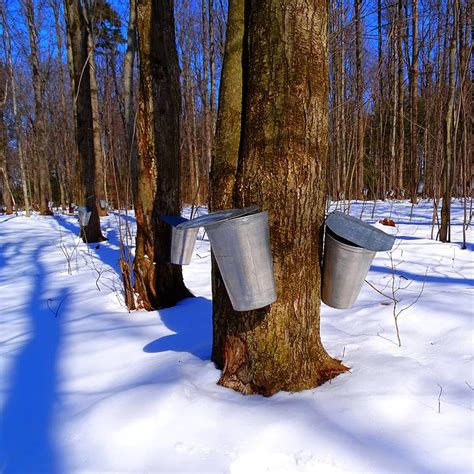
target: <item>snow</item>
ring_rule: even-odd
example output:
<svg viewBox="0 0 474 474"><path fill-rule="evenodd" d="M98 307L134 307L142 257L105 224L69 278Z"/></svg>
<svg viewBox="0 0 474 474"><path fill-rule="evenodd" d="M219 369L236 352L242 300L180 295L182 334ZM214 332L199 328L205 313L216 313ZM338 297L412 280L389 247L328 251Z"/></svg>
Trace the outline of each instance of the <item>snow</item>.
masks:
<svg viewBox="0 0 474 474"><path fill-rule="evenodd" d="M186 283L197 297L160 312L127 312L120 291L117 260L119 254L117 213L101 219L109 240L98 247L79 242L77 217L62 215L48 217L0 216L0 406L1 414L0 471L7 473L156 473L161 472L290 473L369 473L468 473L473 471L473 320L474 268L472 230L468 230L468 249L462 250L462 202L453 201L452 243L444 244L430 239L432 202L424 201L415 206L411 222L409 202L378 203L372 219L372 202L365 205L363 218L372 223L387 216L395 220L397 228L382 228L396 234L397 242L393 251L394 275L388 253L378 253L366 280L390 297L392 280L406 288L397 293L399 316L401 347L397 344L391 300L365 284L353 309L337 310L322 305L322 339L329 353L341 359L351 370L319 388L298 393L279 393L271 397L245 396L216 385L220 373L210 360L212 340L209 242L201 233L191 265L183 268ZM350 213L360 218L362 204L353 202ZM71 254L69 275L66 254ZM133 215L128 217L133 228Z"/></svg>

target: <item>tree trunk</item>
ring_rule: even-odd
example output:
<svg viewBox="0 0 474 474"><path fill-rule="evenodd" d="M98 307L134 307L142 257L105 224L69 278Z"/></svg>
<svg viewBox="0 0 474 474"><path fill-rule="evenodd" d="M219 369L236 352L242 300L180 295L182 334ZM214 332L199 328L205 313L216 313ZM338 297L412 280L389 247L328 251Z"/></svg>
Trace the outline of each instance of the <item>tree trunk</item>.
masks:
<svg viewBox="0 0 474 474"><path fill-rule="evenodd" d="M132 185L132 198L137 192L136 186L137 180L136 143L134 139L135 117L133 106L133 97L134 85L133 76L134 64L137 46L136 15L136 0L130 0L130 5L127 39L127 48L124 59L123 65L124 97L124 116L126 139L126 147Z"/></svg>
<svg viewBox="0 0 474 474"><path fill-rule="evenodd" d="M450 242L450 218L453 172L453 157L455 145L453 138L453 133L454 101L456 80L455 76L456 42L458 13L458 0L448 1L448 5L452 5L452 14L453 20L449 50L449 89L445 120L445 160L443 168L442 183L442 190L443 196L441 214L441 222L439 236L441 242Z"/></svg>
<svg viewBox="0 0 474 474"><path fill-rule="evenodd" d="M404 197L404 170L405 138L405 130L404 125L405 121L404 114L404 73L403 50L403 43L402 39L404 34L404 28L405 24L403 16L402 0L398 0L398 17L397 40L396 38L397 46L398 76L398 127L399 131L398 140L398 162L397 185L399 197Z"/></svg>
<svg viewBox="0 0 474 474"><path fill-rule="evenodd" d="M208 0L208 16L209 38L209 64L210 86L210 121L211 139L213 139L215 133L216 119L216 95L215 88L216 90L215 81L216 58L215 51L215 35L214 31L215 19L214 3L213 0ZM212 152L212 141L211 143L211 154ZM211 165L211 160L209 163L209 168Z"/></svg>
<svg viewBox="0 0 474 474"><path fill-rule="evenodd" d="M392 14L391 36L390 41L393 46L392 50L393 52L393 56L391 72L393 75L393 90L392 111L393 109L392 118L392 125L390 133L390 167L389 175L391 187L397 188L396 171L396 145L398 109L398 100L399 93L398 89L399 85L399 68L397 62L397 39L393 37L393 32L397 30L398 17L397 13ZM396 197L400 197L400 189L396 189Z"/></svg>
<svg viewBox="0 0 474 474"><path fill-rule="evenodd" d="M244 6L245 0L230 0L229 4L226 40L219 92L219 102L211 177L210 211L233 208L233 193L237 169L241 131L242 97L242 63L244 28ZM216 263L213 257L212 266L213 306L213 346L212 359L220 369L224 367L224 346L226 333L225 329L229 315L238 316L234 313Z"/></svg>
<svg viewBox="0 0 474 474"><path fill-rule="evenodd" d="M340 141L341 165L340 178L343 184L337 191L336 199L346 190L348 189L347 182L347 145L348 141L346 135L346 77L345 64L346 60L345 35L346 21L345 4L345 0L341 0L341 14L340 33L341 37L340 46L340 62L339 66L340 70L340 90L339 95L341 103L340 118Z"/></svg>
<svg viewBox="0 0 474 474"><path fill-rule="evenodd" d="M67 60L70 82L70 87L72 110L72 114L74 118L73 123L74 137L77 138L77 119L76 121L77 113L77 105L74 65L73 53L70 35L66 32L65 38L66 40L66 46ZM77 173L72 173L71 182L72 187L71 192L72 202L79 203L82 199L82 186L81 182L82 176L81 172ZM71 169L75 169L80 170L81 166L77 143L75 143L70 158ZM67 12L65 7L66 26L67 24ZM65 6L67 1L63 0Z"/></svg>
<svg viewBox="0 0 474 474"><path fill-rule="evenodd" d="M12 52L10 34L5 15L5 9L2 1L2 23L6 41L7 53L7 61L9 76L11 87L12 105L14 121L14 128L17 141L18 157L19 157L23 196L23 200L25 211L25 216L30 218L30 204L29 195L27 187L28 186L22 141L21 119L18 112L16 90L16 82L14 74L12 58Z"/></svg>
<svg viewBox="0 0 474 474"><path fill-rule="evenodd" d="M417 185L419 180L418 159L417 153L418 143L418 65L419 61L418 28L418 0L412 0L412 56L410 76L410 149L411 171L410 184L411 182L411 200L413 204L417 204Z"/></svg>
<svg viewBox="0 0 474 474"><path fill-rule="evenodd" d="M69 124L68 115L68 108L66 100L66 91L63 70L63 43L61 26L60 21L60 0L50 0L50 4L54 17L57 48L57 62L59 79L60 95L61 109L60 113L62 126L61 130L62 146L62 163L58 163L56 167L61 188L61 204L64 210L66 206L66 201L70 202L71 197L72 183L72 167L70 161L70 156L68 144Z"/></svg>
<svg viewBox="0 0 474 474"><path fill-rule="evenodd" d="M9 182L9 175L7 165L6 153L7 147L7 130L4 118L4 104L6 103L7 85L7 81L6 79L7 75L5 69L0 69L0 184L2 187L2 196L3 202L6 208L6 214L10 216L13 212L13 202L11 190Z"/></svg>
<svg viewBox="0 0 474 474"><path fill-rule="evenodd" d="M360 11L361 7L361 0L355 0L354 3L356 35L355 41L356 67L356 90L357 112L357 134L356 163L356 187L355 194L356 198L363 198L362 190L364 186L364 134L363 111L363 90L362 67L362 48L361 15ZM347 197L351 198L352 196Z"/></svg>
<svg viewBox="0 0 474 474"><path fill-rule="evenodd" d="M99 205L96 195L96 161L100 158L95 155L94 138L94 118L91 95L91 65L89 56L88 39L89 33L80 0L65 0L65 6L68 40L71 48L73 76L70 81L74 85L76 132L76 141L81 168L82 198L84 204L89 207L92 213L88 226L82 228L82 239L87 242L100 242L105 240L101 232L99 214Z"/></svg>
<svg viewBox="0 0 474 474"><path fill-rule="evenodd" d="M139 305L148 310L173 306L179 301L192 295L184 286L181 267L169 263L171 231L169 226L160 220L160 215L180 215L180 154L179 131L180 97L178 60L175 39L173 4L172 0L143 0L137 6L137 24L140 77L137 124L138 140L138 191L135 204L137 225L136 253L134 263L135 290L139 298Z"/></svg>
<svg viewBox="0 0 474 474"><path fill-rule="evenodd" d="M46 120L43 101L44 90L43 89L43 79L40 67L38 45L39 41L35 20L33 0L23 0L28 27L30 51L28 58L31 66L35 106L35 117L34 122L35 140L39 182L37 199L38 199L39 210L42 215L47 215L51 214L48 203L51 198L51 188L46 147Z"/></svg>
<svg viewBox="0 0 474 474"><path fill-rule="evenodd" d="M136 40L136 0L130 0L130 6L127 39L127 49L124 58L123 74L124 78L124 113L128 145L130 148L132 141L134 124L133 103L133 72L135 56L137 47Z"/></svg>
<svg viewBox="0 0 474 474"><path fill-rule="evenodd" d="M207 178L210 171L212 156L213 125L212 127L210 92L209 94L210 82L210 67L211 63L210 56L210 46L211 40L209 37L209 15L207 11L209 3L205 0L201 0L202 34L202 61L203 77L200 86L200 92L202 103L203 126L202 147L202 165L201 176ZM208 199L207 186L208 183L201 179L200 194L204 200Z"/></svg>
<svg viewBox="0 0 474 474"><path fill-rule="evenodd" d="M97 78L96 77L97 71L95 59L95 43L94 39L95 33L92 23L92 15L89 7L85 1L82 5L82 12L88 32L87 37L87 48L90 83L90 98L93 118L92 125L95 162L95 194L99 216L106 216L107 212L106 207L102 207L101 202L106 202L105 173L106 165L105 160L105 156L102 143L99 107Z"/></svg>
<svg viewBox="0 0 474 474"><path fill-rule="evenodd" d="M224 348L224 369L219 383L246 394L257 393L268 396L280 390L297 391L320 385L346 369L340 362L333 359L324 350L320 338L320 272L321 232L324 218L326 161L328 149L328 71L327 38L328 4L324 1L311 2L284 0L255 0L247 4L246 21L248 50L244 62L244 86L241 155L239 159L235 202L237 206L259 205L268 212L278 299L274 304L258 310L228 315Z"/></svg>

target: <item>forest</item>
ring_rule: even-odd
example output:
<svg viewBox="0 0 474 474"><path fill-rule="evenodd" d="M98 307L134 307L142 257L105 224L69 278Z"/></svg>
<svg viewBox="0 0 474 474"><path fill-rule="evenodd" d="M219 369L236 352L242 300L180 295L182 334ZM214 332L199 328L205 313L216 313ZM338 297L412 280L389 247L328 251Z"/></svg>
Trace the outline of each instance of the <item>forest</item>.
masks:
<svg viewBox="0 0 474 474"><path fill-rule="evenodd" d="M329 55L329 151L327 191L335 199L398 197L416 200L416 195L433 197L467 196L471 188L472 144L472 11L467 0L331 1L329 5L328 45ZM14 206L48 212L48 204L64 207L82 201L78 158L75 142L74 110L79 97L74 91L73 40L66 32L66 17L62 1L2 0L1 115L1 185L3 201L8 213ZM88 37L87 56L91 69L91 98L94 114L94 151L97 161L96 194L114 207L133 206L134 161L136 146L136 114L139 97L135 3L95 0L84 3L84 26ZM209 199L209 180L215 137L228 9L226 2L214 0L178 0L174 6L175 39L179 62L181 203L186 204L207 204Z"/></svg>
<svg viewBox="0 0 474 474"><path fill-rule="evenodd" d="M245 319L234 316L218 268L213 269L214 307L213 361L224 370L220 383L246 393L272 393L318 385L348 369L324 352L317 329L309 334L302 330L315 316L319 322L320 250L322 242L318 236L328 204L337 200L348 213L352 201L410 200L412 213L419 200L429 198L433 203L432 238L445 242L451 241L451 204L453 197L463 200L463 242L472 217L473 94L472 11L467 0L315 1L310 7L296 2L208 1L132 0L127 5L106 0L2 0L1 127L0 176L5 213L52 215L55 209L73 213L77 206L87 206L91 218L81 228L81 236L87 244L105 242L100 220L111 210L133 210L137 224L136 240L126 228L120 239L120 269L128 309L165 309L192 295L183 282L182 267L169 262L170 229L160 216L179 215L184 206L208 205L210 211L257 205L269 213L271 244L279 297L276 305L247 313ZM289 362L305 355L309 343L312 362L294 373ZM282 341L269 341L268 332L277 337L283 327L286 337L294 339L290 351ZM301 318L299 330L289 330L293 315ZM302 287L292 274L299 267Z"/></svg>
<svg viewBox="0 0 474 474"><path fill-rule="evenodd" d="M0 0L0 471L5 474L166 473L172 472L305 474L380 473L473 474L473 336L474 266L473 252L474 118L473 1L463 0Z"/></svg>

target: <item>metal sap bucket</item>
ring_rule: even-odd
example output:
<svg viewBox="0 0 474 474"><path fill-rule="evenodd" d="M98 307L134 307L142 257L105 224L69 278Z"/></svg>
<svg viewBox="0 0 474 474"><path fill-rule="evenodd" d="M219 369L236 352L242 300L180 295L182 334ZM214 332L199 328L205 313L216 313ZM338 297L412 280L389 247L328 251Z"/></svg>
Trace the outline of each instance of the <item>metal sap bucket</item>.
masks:
<svg viewBox="0 0 474 474"><path fill-rule="evenodd" d="M274 302L277 297L273 269L273 262L271 253L267 211L254 214L230 219L206 226L206 230L208 234L212 249L234 310L239 311L247 311L264 307Z"/></svg>
<svg viewBox="0 0 474 474"><path fill-rule="evenodd" d="M177 227L188 229L195 227L204 227L208 235L213 253L215 257L233 308L237 311L248 311L264 307L276 301L276 291L273 270L273 264L270 243L267 212L259 212L257 205L242 209L234 209L219 211L182 223Z"/></svg>
<svg viewBox="0 0 474 474"><path fill-rule="evenodd" d="M160 216L160 219L170 225L172 230L171 241L170 262L179 265L189 265L191 261L199 228L180 228L179 225L185 222L188 222L188 219L178 216Z"/></svg>
<svg viewBox="0 0 474 474"><path fill-rule="evenodd" d="M339 309L350 308L357 299L374 257L377 251L390 251L395 241L394 237L358 219L336 211L328 216L326 224L321 297L323 302L329 306Z"/></svg>
<svg viewBox="0 0 474 474"><path fill-rule="evenodd" d="M85 206L79 206L81 207L77 207L79 222L81 227L86 227L89 223L92 212L89 207Z"/></svg>

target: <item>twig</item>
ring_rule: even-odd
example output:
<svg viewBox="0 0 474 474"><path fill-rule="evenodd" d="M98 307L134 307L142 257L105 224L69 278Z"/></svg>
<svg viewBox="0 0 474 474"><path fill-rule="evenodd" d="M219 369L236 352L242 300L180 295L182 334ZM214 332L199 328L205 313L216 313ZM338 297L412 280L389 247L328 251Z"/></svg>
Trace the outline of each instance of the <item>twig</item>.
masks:
<svg viewBox="0 0 474 474"><path fill-rule="evenodd" d="M401 285L401 279L404 278L405 280L409 280L401 274L399 277L397 288L395 284L396 269L402 262L395 264L393 258L393 250L389 254L390 261L392 273L391 274L392 279L391 284L391 289L394 303L393 308L393 315L396 332L397 339L399 348L401 345L401 340L398 322L398 319L401 314L402 313L410 308L418 302L420 298L423 293L426 281L426 277L429 269L427 266L425 273L425 277L423 281L422 287L417 297L412 303L405 307L397 311L397 309L399 302L395 297L397 292L401 290L407 289L413 282L413 280L408 282L408 284L403 287Z"/></svg>
<svg viewBox="0 0 474 474"><path fill-rule="evenodd" d="M438 398L438 412L440 415L441 411L441 397L443 390L442 386L438 384L437 384L440 389L439 395Z"/></svg>
<svg viewBox="0 0 474 474"><path fill-rule="evenodd" d="M398 303L398 300L390 296L385 294L381 291L378 289L366 279L365 282L372 288L377 292L383 296L393 301Z"/></svg>
<svg viewBox="0 0 474 474"><path fill-rule="evenodd" d="M47 302L48 309L53 313L55 317L58 317L59 313L61 307L68 295L67 295L63 297L56 309L52 308L53 307L49 304L54 300L52 299L48 299Z"/></svg>

